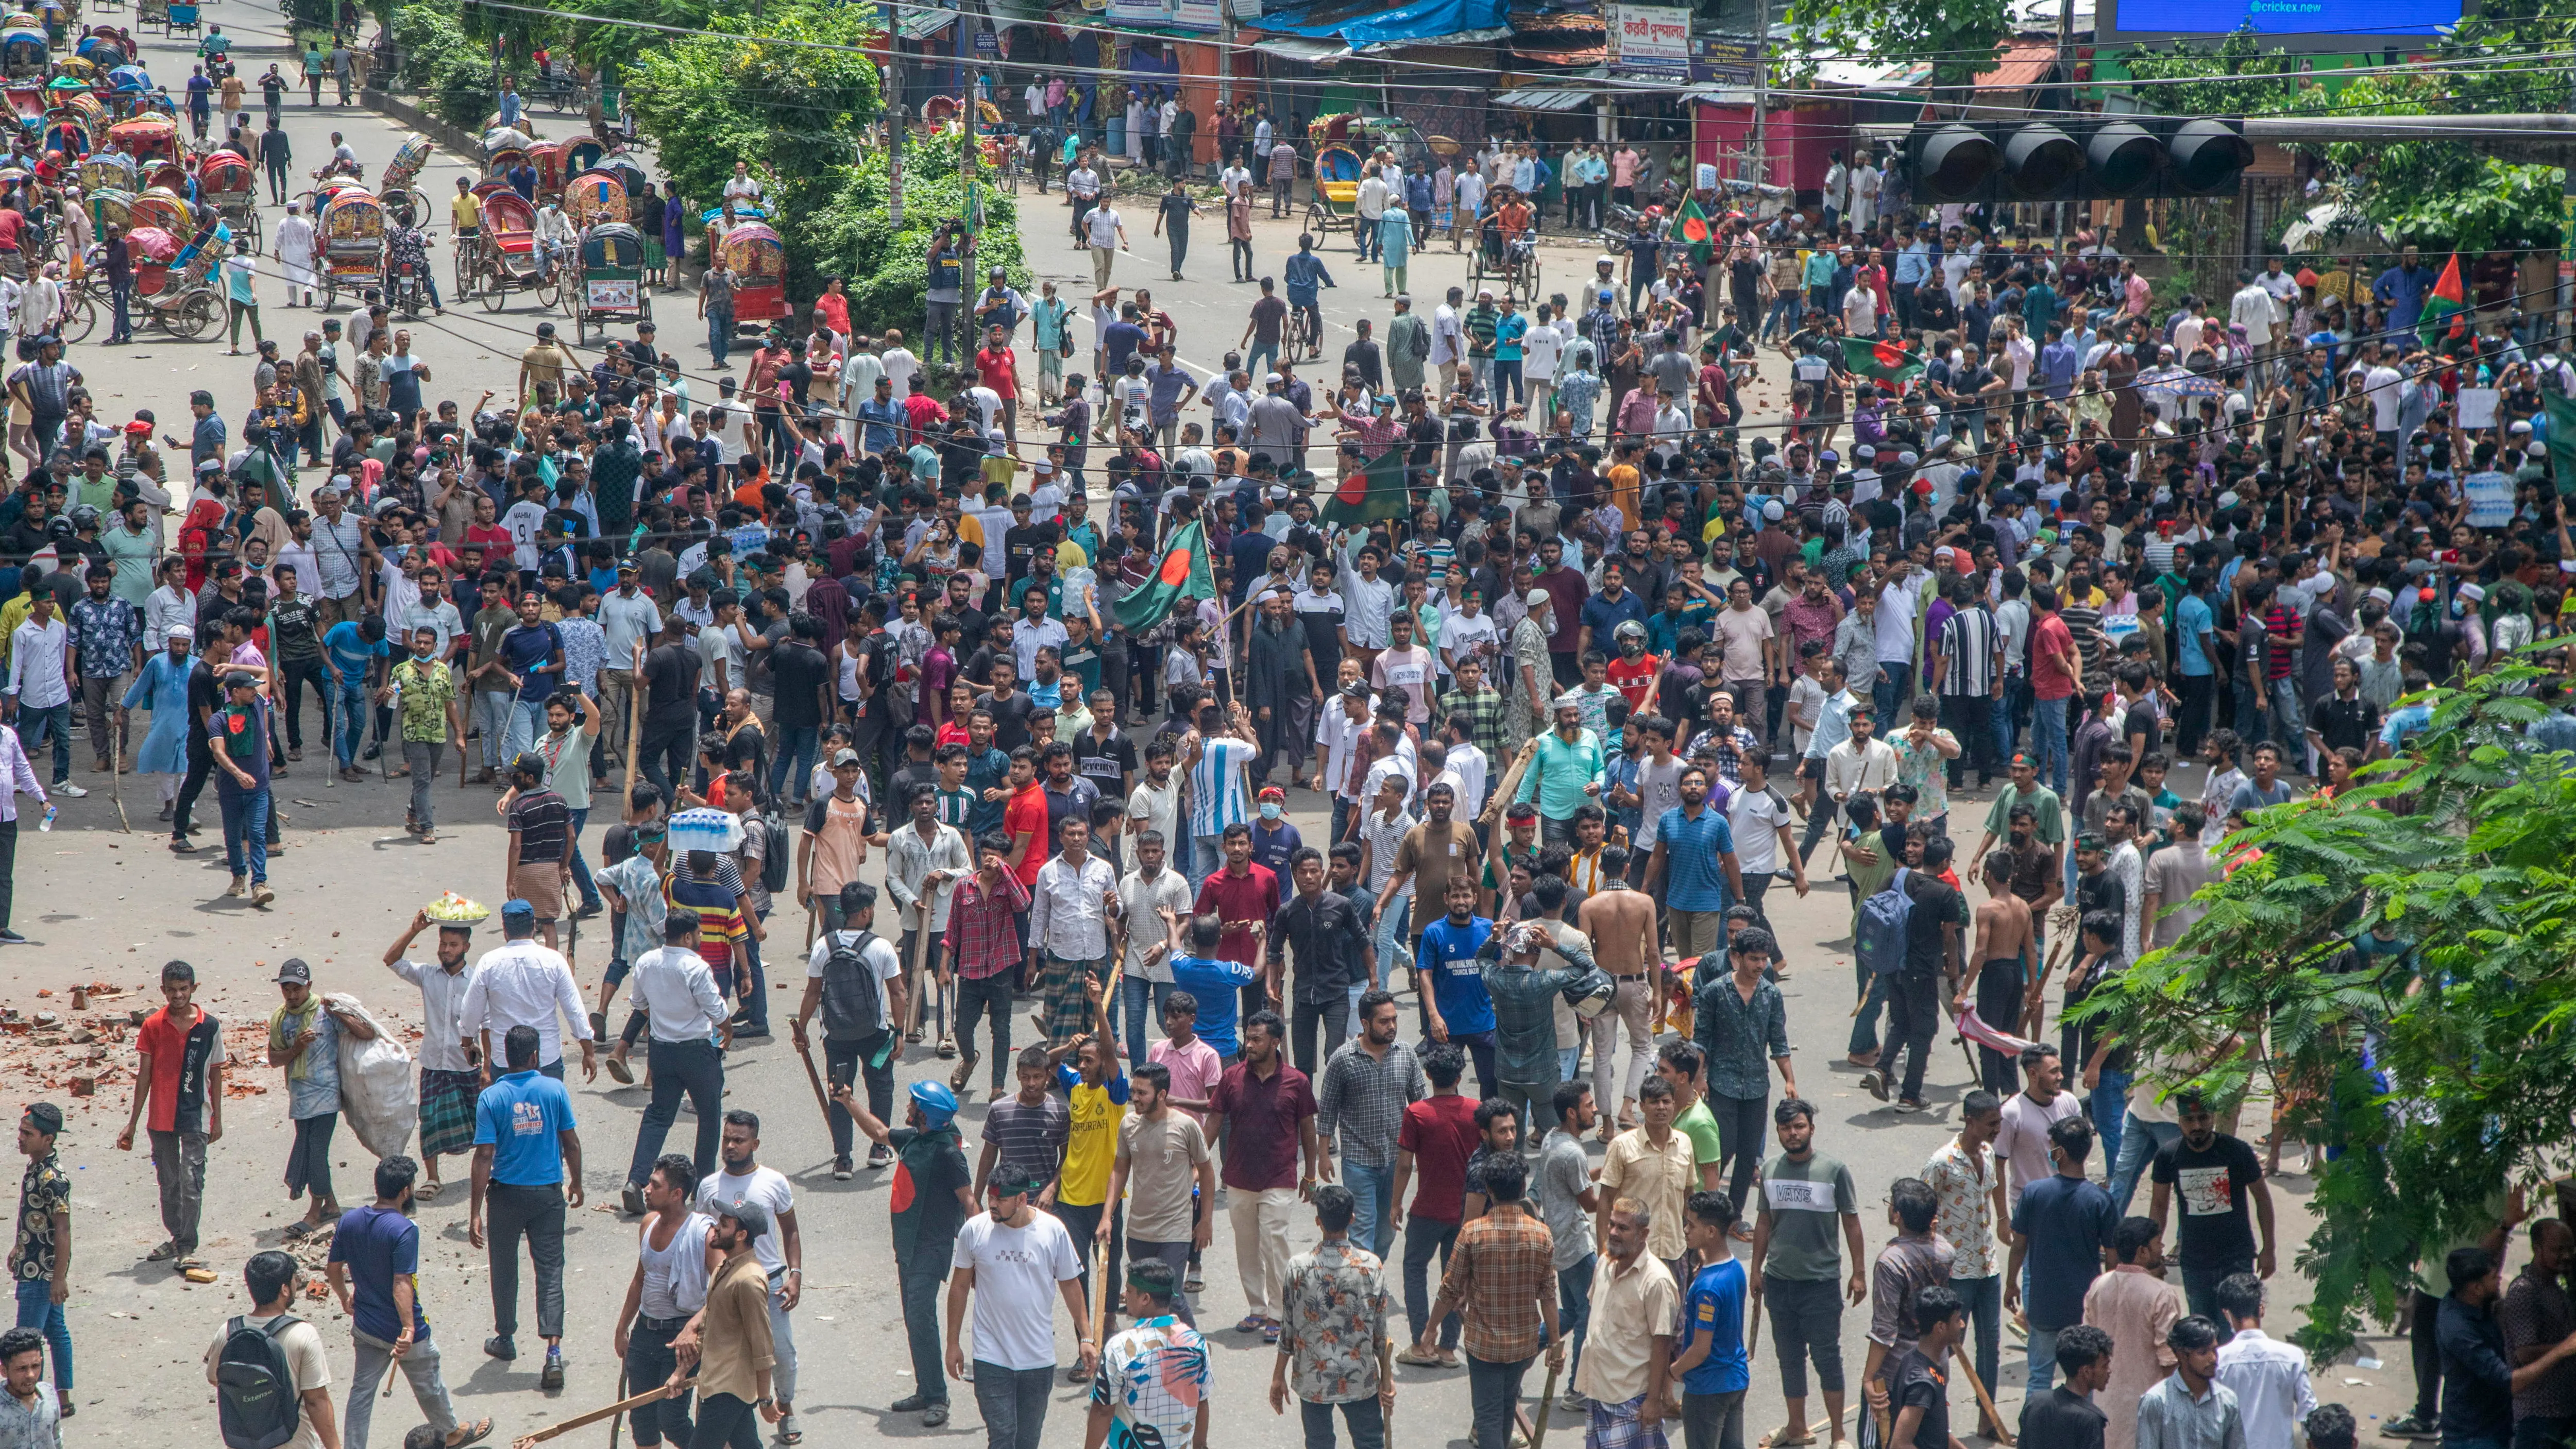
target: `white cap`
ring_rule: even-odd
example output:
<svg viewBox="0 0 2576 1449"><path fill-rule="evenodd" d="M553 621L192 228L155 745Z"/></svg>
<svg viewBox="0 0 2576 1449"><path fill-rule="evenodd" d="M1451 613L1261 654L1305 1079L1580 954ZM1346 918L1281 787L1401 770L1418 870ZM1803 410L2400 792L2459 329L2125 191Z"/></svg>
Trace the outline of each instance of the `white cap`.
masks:
<svg viewBox="0 0 2576 1449"><path fill-rule="evenodd" d="M1528 593L1524 601L1526 606L1532 609L1552 605L1552 596L1544 588L1533 588Z"/></svg>

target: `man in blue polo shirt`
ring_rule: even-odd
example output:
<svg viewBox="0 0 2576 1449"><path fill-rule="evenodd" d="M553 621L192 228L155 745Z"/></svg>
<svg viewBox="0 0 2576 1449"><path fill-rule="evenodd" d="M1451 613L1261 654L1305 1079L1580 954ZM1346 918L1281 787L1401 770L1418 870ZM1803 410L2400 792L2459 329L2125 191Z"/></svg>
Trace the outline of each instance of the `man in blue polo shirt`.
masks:
<svg viewBox="0 0 2576 1449"><path fill-rule="evenodd" d="M1711 803L1709 772L1698 766L1685 766L1677 782L1681 805L1667 809L1659 820L1657 841L1646 871L1645 890L1652 895L1662 886L1677 960L1718 951L1723 941L1723 913L1731 901L1743 898L1743 885L1725 809Z"/></svg>
<svg viewBox="0 0 2576 1449"><path fill-rule="evenodd" d="M2081 1115L2053 1122L2047 1134L2054 1175L2028 1183L2011 1213L2012 1246L2004 1287L2005 1312L2024 1311L2028 1326L2028 1394L2044 1395L2053 1382L2056 1366L2056 1342L2059 1332L2083 1322L2085 1293L2100 1272L2120 1215L2108 1192L2088 1179L2084 1169L2095 1135ZM2023 1302L2023 1269L2028 1266L2028 1302Z"/></svg>
<svg viewBox="0 0 2576 1449"><path fill-rule="evenodd" d="M1213 958L1224 933L1223 923L1213 914L1203 914L1193 917L1190 927L1190 954L1173 956L1171 963L1174 991L1191 993L1199 1003L1194 1030L1226 1064L1233 1064L1241 1049L1236 1030L1240 989L1256 980L1259 972L1252 965Z"/></svg>
<svg viewBox="0 0 2576 1449"><path fill-rule="evenodd" d="M489 1356L514 1360L518 1304L518 1244L524 1234L536 1270L538 1329L548 1346L540 1386L553 1391L563 1386L564 1238L567 1210L582 1207L581 1150L569 1097L561 1082L538 1072L539 1036L533 1026L512 1026L503 1040L507 1072L482 1090L477 1106L468 1240L487 1249L496 1331L483 1347ZM484 1218L488 1201L492 1228L487 1242Z"/></svg>
<svg viewBox="0 0 2576 1449"><path fill-rule="evenodd" d="M351 1449L366 1449L378 1382L397 1362L410 1383L416 1402L442 1443L453 1445L481 1438L489 1432L491 1420L460 1426L442 1376L440 1355L416 1296L420 1234L410 1215L418 1164L405 1155L382 1158L375 1168L375 1202L342 1216L331 1243L326 1276L353 1328L357 1362L342 1441Z"/></svg>

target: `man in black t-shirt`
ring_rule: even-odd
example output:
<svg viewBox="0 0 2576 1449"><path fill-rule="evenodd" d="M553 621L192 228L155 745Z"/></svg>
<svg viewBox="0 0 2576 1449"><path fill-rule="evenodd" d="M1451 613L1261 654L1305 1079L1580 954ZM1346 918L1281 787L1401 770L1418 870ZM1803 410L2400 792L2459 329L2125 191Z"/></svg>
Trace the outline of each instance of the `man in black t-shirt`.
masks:
<svg viewBox="0 0 2576 1449"><path fill-rule="evenodd" d="M1881 1066L1864 1073L1862 1085L1881 1101L1887 1101L1898 1058L1911 1047L1896 1100L1900 1111L1921 1111L1925 1105L1921 1093L1926 1066L1940 1020L1944 977L1955 981L1963 970L1961 932L1970 920L1963 894L1939 878L1949 863L1954 849L1948 837L1909 833L1904 847L1908 870L1902 885L1912 905L1907 918L1907 952L1904 968L1887 979L1887 997L1891 1018L1890 1040Z"/></svg>
<svg viewBox="0 0 2576 1449"><path fill-rule="evenodd" d="M2217 1309L2215 1290L2220 1280L2249 1270L2267 1278L2275 1266L2275 1226L2273 1205L2259 1159L2248 1143L2217 1130L2210 1105L2197 1091L2185 1090L2173 1100L2182 1136L2159 1149L2152 1168L2151 1216L2161 1229L2176 1196L2182 1204L2176 1254L2190 1311L2216 1321L2222 1344L2233 1332ZM2258 1253L2255 1229L2259 1225L2261 1242Z"/></svg>
<svg viewBox="0 0 2576 1449"><path fill-rule="evenodd" d="M646 652L643 674L647 700L640 744L641 764L647 778L670 800L676 781L686 778L693 757L697 719L697 684L702 662L693 644L675 629L660 636L670 641Z"/></svg>
<svg viewBox="0 0 2576 1449"><path fill-rule="evenodd" d="M1948 1379L1944 1368L1966 1325L1965 1310L1954 1291L1945 1284L1931 1284L1917 1291L1910 1311L1917 1337L1915 1345L1892 1354L1884 1366L1884 1389L1871 1385L1872 1397L1884 1392L1893 1427L1887 1439L1893 1449L1949 1449Z"/></svg>
<svg viewBox="0 0 2576 1449"><path fill-rule="evenodd" d="M824 723L833 717L831 664L818 646L820 627L809 615L794 614L789 621L790 637L768 650L774 701L773 720L779 736L779 746L771 772L770 794L780 796L783 785L790 806L802 805Z"/></svg>

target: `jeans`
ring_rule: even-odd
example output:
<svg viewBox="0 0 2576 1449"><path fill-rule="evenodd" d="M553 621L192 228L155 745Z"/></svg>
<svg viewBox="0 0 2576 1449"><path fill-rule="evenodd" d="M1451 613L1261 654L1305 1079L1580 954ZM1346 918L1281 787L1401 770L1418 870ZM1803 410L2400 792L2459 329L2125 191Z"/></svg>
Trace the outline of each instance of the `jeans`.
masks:
<svg viewBox="0 0 2576 1449"><path fill-rule="evenodd" d="M1879 677L1873 686L1873 697L1878 721L1891 727L1901 717L1899 713L1909 707L1912 696L1910 690L1912 667L1908 662L1879 660Z"/></svg>
<svg viewBox="0 0 2576 1449"><path fill-rule="evenodd" d="M1508 383L1513 403L1525 404L1527 400L1524 390L1523 364L1521 359L1496 359L1493 364L1493 380L1489 395L1499 404L1503 386Z"/></svg>
<svg viewBox="0 0 2576 1449"><path fill-rule="evenodd" d="M707 314L709 346L714 366L721 368L726 364L735 321L733 308L728 307L710 308Z"/></svg>
<svg viewBox="0 0 2576 1449"><path fill-rule="evenodd" d="M893 1111L893 1062L897 1053L890 1033L883 1032L862 1040L824 1040L827 1075L834 1084L856 1084L863 1078L869 1112L884 1121ZM854 1149L855 1120L836 1101L828 1115L835 1157L849 1157Z"/></svg>
<svg viewBox="0 0 2576 1449"><path fill-rule="evenodd" d="M1681 1417L1685 1449L1743 1449L1743 1403L1746 1391L1738 1390L1726 1393L1701 1395L1684 1392Z"/></svg>
<svg viewBox="0 0 2576 1449"><path fill-rule="evenodd" d="M604 902L596 887L591 870L579 844L591 807L585 806L570 811L569 828L573 845L571 873L572 883L579 889L582 910L594 912L602 909ZM571 767L577 770L583 767L577 762Z"/></svg>
<svg viewBox="0 0 2576 1449"><path fill-rule="evenodd" d="M2275 740L2282 748L2285 761L2294 766L2305 764L2310 774L2315 774L2314 762L2308 759L2309 750L2303 726L2306 715L2300 703L2297 677L2293 675L2270 681L2268 688Z"/></svg>
<svg viewBox="0 0 2576 1449"><path fill-rule="evenodd" d="M354 768L358 757L359 745L367 714L363 682L355 686L344 684L336 688L331 695L333 748L339 767L345 770Z"/></svg>
<svg viewBox="0 0 2576 1449"><path fill-rule="evenodd" d="M940 1318L949 1263L934 1253L904 1265L900 1277L901 1307L917 1390L927 1403L947 1403L949 1394L944 1372Z"/></svg>
<svg viewBox="0 0 2576 1449"><path fill-rule="evenodd" d="M21 1280L17 1285L16 1326L40 1329L51 1351L52 1371L48 1380L57 1390L67 1393L73 1389L73 1362L72 1345L64 1307L52 1301L50 1280Z"/></svg>
<svg viewBox="0 0 2576 1449"><path fill-rule="evenodd" d="M1403 1276L1406 1315L1410 1342L1421 1342L1424 1336L1433 1299L1428 1288L1428 1267L1436 1252L1445 1274L1461 1224L1430 1220L1417 1214L1406 1219ZM1440 1347L1456 1349L1464 1327L1461 1317L1453 1312L1440 1324Z"/></svg>
<svg viewBox="0 0 2576 1449"><path fill-rule="evenodd" d="M487 1239L495 1333L502 1338L513 1337L518 1323L519 1245L524 1235L535 1270L538 1336L554 1341L562 1336L564 1308L564 1233L567 1209L561 1185L528 1186L491 1183L487 1195Z"/></svg>
<svg viewBox="0 0 2576 1449"><path fill-rule="evenodd" d="M112 329L110 341L122 342L131 340L132 330L130 311L132 285L130 281L122 283L111 281L110 286L112 313Z"/></svg>
<svg viewBox="0 0 2576 1449"><path fill-rule="evenodd" d="M1761 326L1761 340L1768 343L1775 335L1786 338L1797 331L1804 300L1803 296L1795 292L1784 292L1776 296Z"/></svg>
<svg viewBox="0 0 2576 1449"><path fill-rule="evenodd" d="M975 1399L985 1424L988 1449L1039 1449L1055 1371L1052 1366L1037 1369L1015 1370L978 1359L972 1364Z"/></svg>
<svg viewBox="0 0 2576 1449"><path fill-rule="evenodd" d="M267 883L267 840L263 825L270 813L270 792L266 785L247 790L219 789L219 796L227 864L234 878L248 877L255 886Z"/></svg>
<svg viewBox="0 0 2576 1449"><path fill-rule="evenodd" d="M2056 1367L2056 1341L2062 1329L2054 1327L2043 1327L2034 1322L2027 1328L2026 1401L2045 1393L2053 1386Z"/></svg>
<svg viewBox="0 0 2576 1449"><path fill-rule="evenodd" d="M748 990L741 989L741 983L737 982L737 991L742 1000L742 1007L736 1014L739 1022L738 1031L751 1035L766 1035L768 1030L768 991L760 939L747 935L744 942L749 977Z"/></svg>
<svg viewBox="0 0 2576 1449"><path fill-rule="evenodd" d="M501 763L504 768L521 753L531 749L534 742L546 729L545 701L514 698L509 701Z"/></svg>
<svg viewBox="0 0 2576 1449"><path fill-rule="evenodd" d="M2067 697L2034 700L2032 719L2032 750L2037 776L2063 798L2066 794L2070 767L2067 730Z"/></svg>
<svg viewBox="0 0 2576 1449"><path fill-rule="evenodd" d="M764 1424L754 1404L733 1394L710 1394L700 1402L698 1419L689 1442L689 1449L761 1449Z"/></svg>
<svg viewBox="0 0 2576 1449"><path fill-rule="evenodd" d="M1994 760L2007 763L2015 751L2018 737L2018 721L2029 711L2030 695L2027 676L2022 674L2006 674L2002 695L1991 702L1989 727Z"/></svg>
<svg viewBox="0 0 2576 1449"><path fill-rule="evenodd" d="M1881 1070L1892 1075L1899 1055L1907 1061L1900 1086L1901 1100L1920 1101L1929 1056L1937 1034L1941 1011L1942 982L1937 975L1907 971L1883 978L1887 982L1890 1017L1888 1052L1881 1062Z"/></svg>
<svg viewBox="0 0 2576 1449"><path fill-rule="evenodd" d="M1394 1162L1372 1165L1353 1162L1346 1159L1341 1165L1341 1180L1355 1196L1355 1210L1351 1225L1351 1240L1383 1259L1392 1241L1393 1225L1390 1209L1393 1205Z"/></svg>
<svg viewBox="0 0 2576 1449"><path fill-rule="evenodd" d="M974 1032L979 1014L989 1011L992 1037L990 1083L993 1093L1003 1092L1010 1065L1012 1000L1011 973L1007 970L988 977L958 979L956 1017L953 1033L959 1050L970 1062L977 1054L974 1049Z"/></svg>
<svg viewBox="0 0 2576 1449"><path fill-rule="evenodd" d="M1862 998L1847 1046L1850 1054L1858 1056L1880 1051L1878 1025L1882 1009L1888 1006L1894 988L1892 976L1873 972L1866 964L1855 961L1856 994ZM1880 1059L1881 1066L1893 1066L1896 1042L1891 1041L1888 1053ZM1896 1026L1891 1021L1890 1036L1898 1035Z"/></svg>
<svg viewBox="0 0 2576 1449"><path fill-rule="evenodd" d="M676 1366L676 1357L669 1346L685 1319L665 1320L666 1327L640 1317L630 1328L628 1348L624 1360L627 1384L648 1385L667 1381ZM678 1449L686 1449L693 1435L690 1392L684 1391L679 1397L658 1400L630 1413L629 1420L636 1445L649 1449L667 1439Z"/></svg>
<svg viewBox="0 0 2576 1449"><path fill-rule="evenodd" d="M647 1058L652 1079L652 1096L639 1125L627 1182L640 1186L646 1181L677 1118L681 1098L685 1092L697 1117L693 1161L701 1177L713 1170L721 1137L723 1106L723 1059L710 1040L667 1041L657 1038L648 1043Z"/></svg>
<svg viewBox="0 0 2576 1449"><path fill-rule="evenodd" d="M1471 1398L1471 1442L1475 1449L1506 1449L1514 1431L1514 1414L1521 1392L1522 1382L1533 1358L1502 1362L1485 1361L1471 1354L1466 1357Z"/></svg>
<svg viewBox="0 0 2576 1449"><path fill-rule="evenodd" d="M1560 1330L1571 1340L1565 1371L1566 1381L1570 1384L1576 1375L1588 1334L1589 1300L1599 1259L1596 1253L1587 1255L1576 1264L1557 1270Z"/></svg>
<svg viewBox="0 0 2576 1449"><path fill-rule="evenodd" d="M503 744L514 727L512 717L513 696L506 692L478 692L473 697L471 725L480 733L483 768L488 771L497 770L504 761ZM665 799L670 798L671 781L656 780L665 791ZM694 750L693 730L684 750Z"/></svg>
<svg viewBox="0 0 2576 1449"><path fill-rule="evenodd" d="M415 1400L433 1430L442 1440L456 1429L457 1421L449 1393L440 1374L441 1353L434 1337L417 1338L398 1360L391 1344L353 1328L355 1352L354 1373L347 1404L343 1441L347 1449L366 1449L372 1417L378 1397L375 1389L390 1369L398 1365L408 1381Z"/></svg>
<svg viewBox="0 0 2576 1449"><path fill-rule="evenodd" d="M2240 669L2233 677L2234 701L2233 727L2249 756L2253 745L2267 737L2268 723L2265 704L2268 692L2255 686Z"/></svg>
<svg viewBox="0 0 2576 1449"><path fill-rule="evenodd" d="M49 736L53 747L51 784L59 788L70 778L70 733L72 726L73 709L70 699L59 704L42 708L20 704L14 722L32 765L39 745Z"/></svg>
<svg viewBox="0 0 2576 1449"><path fill-rule="evenodd" d="M2209 1317L2218 1326L2219 1342L2223 1346L2233 1338L2234 1331L2216 1305L2215 1291L2219 1283L2229 1276L2253 1272L2254 1260L2246 1256L2215 1267L2179 1265L2188 1313Z"/></svg>
<svg viewBox="0 0 2576 1449"><path fill-rule="evenodd" d="M2127 1214L2137 1183L2156 1153L2164 1146L2180 1139L2181 1131L2176 1123L2148 1122L2131 1112L2126 1117L2120 1149L2108 1187L2112 1200L2123 1216Z"/></svg>
<svg viewBox="0 0 2576 1449"><path fill-rule="evenodd" d="M802 802L819 746L820 726L781 726L778 731L777 753L772 766L769 790L773 796L780 795L784 784L791 779L796 783L796 791L788 799L791 804Z"/></svg>
<svg viewBox="0 0 2576 1449"><path fill-rule="evenodd" d="M425 832L435 831L433 791L444 747L442 743L407 741L403 742L404 762L409 772L410 788L409 821Z"/></svg>
<svg viewBox="0 0 2576 1449"><path fill-rule="evenodd" d="M1369 1396L1336 1404L1299 1400L1304 1449L1335 1449L1334 1412L1339 1410L1348 1429L1354 1449L1382 1449L1386 1442L1383 1407L1377 1397Z"/></svg>
<svg viewBox="0 0 2576 1449"><path fill-rule="evenodd" d="M1766 1095L1743 1099L1715 1093L1704 1099L1719 1128L1721 1169L1729 1171L1727 1191L1741 1212L1759 1168L1768 1139L1769 1099Z"/></svg>
<svg viewBox="0 0 2576 1449"><path fill-rule="evenodd" d="M1764 1274L1763 1287L1784 1399L1806 1398L1808 1365L1811 1359L1819 1385L1828 1395L1844 1392L1844 1376L1839 1335L1843 1308L1839 1282L1832 1280L1790 1280Z"/></svg>
<svg viewBox="0 0 2576 1449"><path fill-rule="evenodd" d="M1129 1062L1146 1061L1146 1033L1150 1021L1158 1020L1164 1002L1175 988L1172 982L1151 981L1141 976L1127 975L1121 977L1121 994L1123 1011L1125 1043Z"/></svg>
<svg viewBox="0 0 2576 1449"><path fill-rule="evenodd" d="M1974 1278L1951 1277L1949 1285L1969 1315L1974 1333L1974 1367L1990 1394L1997 1392L2002 1318L2002 1275L1997 1274Z"/></svg>

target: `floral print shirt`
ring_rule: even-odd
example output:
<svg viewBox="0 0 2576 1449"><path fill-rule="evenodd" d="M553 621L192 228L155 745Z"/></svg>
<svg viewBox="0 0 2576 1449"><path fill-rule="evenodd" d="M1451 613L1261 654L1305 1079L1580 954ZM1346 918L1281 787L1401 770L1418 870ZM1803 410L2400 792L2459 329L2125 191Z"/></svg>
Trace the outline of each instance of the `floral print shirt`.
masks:
<svg viewBox="0 0 2576 1449"><path fill-rule="evenodd" d="M1285 1310L1280 1349L1291 1357L1291 1389L1301 1401L1317 1403L1356 1402L1379 1393L1378 1343L1385 1337L1389 1299L1383 1264L1377 1256L1339 1239L1292 1257L1281 1292Z"/></svg>
<svg viewBox="0 0 2576 1449"><path fill-rule="evenodd" d="M1923 1180L1935 1190L1939 1202L1934 1231L1954 1248L1952 1275L1957 1278L1983 1278L2003 1271L1996 1241L1992 1190L1996 1181L1996 1166L1990 1146L1978 1148L1973 1159L1954 1138L1932 1153L1923 1171Z"/></svg>

